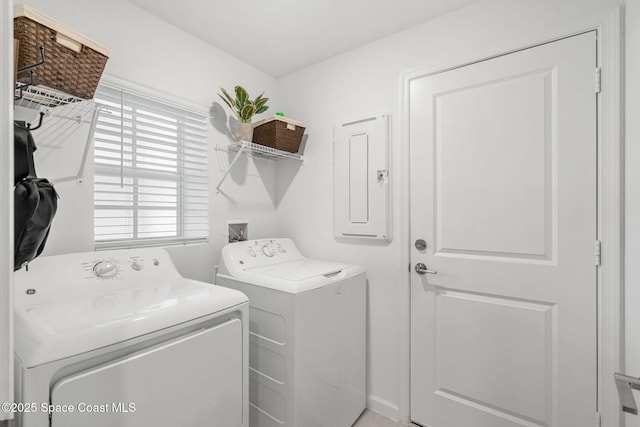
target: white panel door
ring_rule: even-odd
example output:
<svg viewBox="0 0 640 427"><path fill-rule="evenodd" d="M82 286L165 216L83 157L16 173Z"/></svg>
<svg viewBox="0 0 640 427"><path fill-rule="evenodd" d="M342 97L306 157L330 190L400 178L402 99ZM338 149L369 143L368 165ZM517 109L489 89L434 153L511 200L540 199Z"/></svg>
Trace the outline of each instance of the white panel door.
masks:
<svg viewBox="0 0 640 427"><path fill-rule="evenodd" d="M411 226L412 243L411 412L412 421L429 427L503 427L526 426L573 427L594 425L596 407L596 271L594 251L596 239L596 180L597 164L595 71L596 67L596 33L591 32L433 75L410 80ZM414 269L419 262L435 273L418 274ZM419 238L427 243L423 251L414 244Z"/></svg>

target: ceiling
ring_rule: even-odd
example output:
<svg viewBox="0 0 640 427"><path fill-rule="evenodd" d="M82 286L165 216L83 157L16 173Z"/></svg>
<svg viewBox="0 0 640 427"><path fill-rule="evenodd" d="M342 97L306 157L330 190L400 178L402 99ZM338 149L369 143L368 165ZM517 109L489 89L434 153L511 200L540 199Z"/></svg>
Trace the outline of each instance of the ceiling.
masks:
<svg viewBox="0 0 640 427"><path fill-rule="evenodd" d="M418 24L467 5L476 0L239 0L182 0L178 1L160 0L129 0L130 2L187 32L277 78L357 47Z"/></svg>

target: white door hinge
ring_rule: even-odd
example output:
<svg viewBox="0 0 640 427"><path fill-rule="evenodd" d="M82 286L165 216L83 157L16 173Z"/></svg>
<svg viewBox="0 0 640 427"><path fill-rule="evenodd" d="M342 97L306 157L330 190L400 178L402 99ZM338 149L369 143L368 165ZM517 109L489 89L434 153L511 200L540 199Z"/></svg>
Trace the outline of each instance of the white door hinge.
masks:
<svg viewBox="0 0 640 427"><path fill-rule="evenodd" d="M600 240L596 240L595 245L595 264L596 266L600 266L601 264L601 242Z"/></svg>
<svg viewBox="0 0 640 427"><path fill-rule="evenodd" d="M601 91L601 68L599 67L598 66L595 70L595 91L596 93L600 93Z"/></svg>
<svg viewBox="0 0 640 427"><path fill-rule="evenodd" d="M596 412L595 423L596 427L601 427L601 414L598 412Z"/></svg>

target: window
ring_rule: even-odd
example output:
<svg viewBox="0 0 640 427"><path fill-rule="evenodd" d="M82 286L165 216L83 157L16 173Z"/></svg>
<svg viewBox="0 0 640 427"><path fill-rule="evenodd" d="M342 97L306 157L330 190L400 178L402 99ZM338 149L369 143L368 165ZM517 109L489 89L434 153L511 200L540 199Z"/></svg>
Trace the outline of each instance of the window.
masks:
<svg viewBox="0 0 640 427"><path fill-rule="evenodd" d="M94 193L94 237L96 248L105 248L156 245L207 241L208 235L208 154L206 117L189 111L121 90L101 85L95 95L96 101L102 105L94 137L95 182Z"/></svg>

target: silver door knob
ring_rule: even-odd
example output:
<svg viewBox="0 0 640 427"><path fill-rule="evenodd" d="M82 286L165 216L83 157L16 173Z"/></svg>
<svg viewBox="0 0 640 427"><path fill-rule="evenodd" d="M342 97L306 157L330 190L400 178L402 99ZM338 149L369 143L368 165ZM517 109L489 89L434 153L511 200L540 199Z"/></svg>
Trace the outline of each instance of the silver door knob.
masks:
<svg viewBox="0 0 640 427"><path fill-rule="evenodd" d="M435 271L429 270L425 264L423 263L418 263L415 265L415 269L416 273L421 274L437 274L437 272Z"/></svg>

